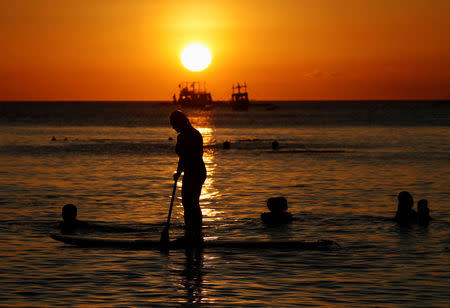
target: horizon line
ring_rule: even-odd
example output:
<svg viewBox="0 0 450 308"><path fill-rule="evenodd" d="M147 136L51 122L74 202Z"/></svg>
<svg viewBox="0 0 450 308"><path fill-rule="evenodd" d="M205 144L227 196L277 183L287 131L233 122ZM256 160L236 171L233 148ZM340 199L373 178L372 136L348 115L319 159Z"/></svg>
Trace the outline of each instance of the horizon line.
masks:
<svg viewBox="0 0 450 308"><path fill-rule="evenodd" d="M250 100L250 102L260 103L279 102L425 102L429 101L435 102L442 101L440 102L450 101L450 98L421 99L419 98L417 99L290 99L282 100L278 99L256 100ZM8 100L0 99L0 103L9 102L17 102L21 103L28 102L77 102L81 103L84 102L131 102L154 103L164 103L173 104L173 100L164 100L142 99L33 99L29 100L23 99L12 99ZM217 100L213 102L223 103L228 102L228 100Z"/></svg>

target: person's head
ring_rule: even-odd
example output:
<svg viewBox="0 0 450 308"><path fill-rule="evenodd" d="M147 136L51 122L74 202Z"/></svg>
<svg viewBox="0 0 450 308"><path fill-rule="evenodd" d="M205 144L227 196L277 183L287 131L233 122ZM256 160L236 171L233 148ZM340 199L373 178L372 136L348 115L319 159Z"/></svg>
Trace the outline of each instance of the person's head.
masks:
<svg viewBox="0 0 450 308"><path fill-rule="evenodd" d="M67 223L73 222L76 220L77 214L77 208L75 205L71 204L67 204L63 206L62 211L62 215L64 222L69 222Z"/></svg>
<svg viewBox="0 0 450 308"><path fill-rule="evenodd" d="M414 204L413 198L411 194L410 193L406 191L403 191L398 194L398 206L399 210L407 210L405 211L411 210Z"/></svg>
<svg viewBox="0 0 450 308"><path fill-rule="evenodd" d="M170 114L170 123L173 128L178 132L180 132L191 125L189 120L186 115L182 112L178 110L175 111Z"/></svg>
<svg viewBox="0 0 450 308"><path fill-rule="evenodd" d="M422 199L418 201L417 206L418 212L425 212L429 211L428 206L428 201L426 199Z"/></svg>
<svg viewBox="0 0 450 308"><path fill-rule="evenodd" d="M272 197L267 200L267 206L272 213L280 213L285 212L288 208L287 202L286 198L282 197Z"/></svg>

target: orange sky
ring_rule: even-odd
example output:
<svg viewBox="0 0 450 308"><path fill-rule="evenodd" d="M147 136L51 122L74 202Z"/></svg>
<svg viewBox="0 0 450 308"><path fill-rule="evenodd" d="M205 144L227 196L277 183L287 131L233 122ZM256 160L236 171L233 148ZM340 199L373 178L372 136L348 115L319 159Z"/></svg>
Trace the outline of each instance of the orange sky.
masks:
<svg viewBox="0 0 450 308"><path fill-rule="evenodd" d="M450 1L446 0L225 0L196 1L152 0L0 0L0 100L170 100L180 81L189 80L205 81L215 100L230 99L232 82L247 81L250 99L264 100L377 99L450 99ZM211 66L203 72L189 72L182 66L179 58L183 47L192 42L201 42L209 47L213 55Z"/></svg>

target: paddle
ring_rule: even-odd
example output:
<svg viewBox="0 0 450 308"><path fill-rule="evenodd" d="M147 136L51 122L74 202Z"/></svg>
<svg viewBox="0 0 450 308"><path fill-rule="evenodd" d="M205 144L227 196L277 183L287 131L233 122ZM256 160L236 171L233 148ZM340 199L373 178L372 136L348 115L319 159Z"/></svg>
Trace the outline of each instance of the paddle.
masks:
<svg viewBox="0 0 450 308"><path fill-rule="evenodd" d="M160 244L161 249L166 250L167 250L169 243L169 234L170 220L174 201L175 197L176 188L177 184L177 180L175 180L172 192L171 200L169 210L168 216L167 220L166 225L161 233Z"/></svg>

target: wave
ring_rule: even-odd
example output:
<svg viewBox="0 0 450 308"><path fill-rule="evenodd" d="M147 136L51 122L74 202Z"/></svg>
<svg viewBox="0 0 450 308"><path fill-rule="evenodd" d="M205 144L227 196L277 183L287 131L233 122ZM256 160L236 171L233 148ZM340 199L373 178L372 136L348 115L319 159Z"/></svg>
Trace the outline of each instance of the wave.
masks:
<svg viewBox="0 0 450 308"><path fill-rule="evenodd" d="M210 110L200 110L192 109L184 110L189 116L194 118L198 117L207 118L218 127L264 127L268 126L341 125L385 125L390 126L401 125L414 126L433 125L450 126L450 105L448 101L340 101L284 102L280 101L252 103L249 112L237 112L228 107L218 106ZM0 125L30 125L87 126L92 125L96 126L151 127L168 125L168 114L179 107L169 103L159 102L133 102L129 101L117 102L58 102L0 102Z"/></svg>
<svg viewBox="0 0 450 308"><path fill-rule="evenodd" d="M422 155L425 153L432 155L446 154L445 149L439 149L417 152L411 152L404 149L400 152L397 148L386 145L380 145L376 143L368 143L364 144L358 143L304 143L297 140L280 140L278 149L272 147L273 139L257 139L240 141L242 140L231 141L226 148L223 142L218 141L214 141L204 144L204 151L220 151L234 153L237 151L243 152L249 152L253 155L255 150L263 153L276 155L291 154L334 154L357 153L365 153L369 152L374 155L384 155L388 158L409 155ZM44 144L8 144L0 147L0 154L13 155L55 155L77 154L100 155L119 155L123 154L132 155L174 155L175 141L171 140L165 141L119 141L104 139L100 140L92 139L94 140L76 141L67 141L51 142Z"/></svg>

